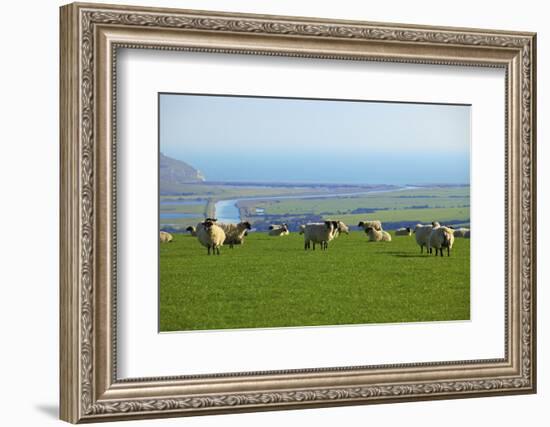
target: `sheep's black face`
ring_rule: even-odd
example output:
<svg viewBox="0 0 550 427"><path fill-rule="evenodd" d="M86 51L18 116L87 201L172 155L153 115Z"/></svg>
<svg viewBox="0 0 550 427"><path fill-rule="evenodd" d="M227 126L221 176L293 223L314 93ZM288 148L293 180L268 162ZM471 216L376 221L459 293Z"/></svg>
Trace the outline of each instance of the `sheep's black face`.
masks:
<svg viewBox="0 0 550 427"><path fill-rule="evenodd" d="M362 221L358 223L358 227L363 227L364 226L364 222Z"/></svg>
<svg viewBox="0 0 550 427"><path fill-rule="evenodd" d="M210 220L206 220L204 223L204 225L206 229L210 229L214 223Z"/></svg>
<svg viewBox="0 0 550 427"><path fill-rule="evenodd" d="M243 223L246 229L251 230L251 228L252 228L250 223L247 221Z"/></svg>
<svg viewBox="0 0 550 427"><path fill-rule="evenodd" d="M406 229L409 234L411 231L410 227L407 227Z"/></svg>
<svg viewBox="0 0 550 427"><path fill-rule="evenodd" d="M365 233L368 233L374 230L372 227L368 227L365 229Z"/></svg>

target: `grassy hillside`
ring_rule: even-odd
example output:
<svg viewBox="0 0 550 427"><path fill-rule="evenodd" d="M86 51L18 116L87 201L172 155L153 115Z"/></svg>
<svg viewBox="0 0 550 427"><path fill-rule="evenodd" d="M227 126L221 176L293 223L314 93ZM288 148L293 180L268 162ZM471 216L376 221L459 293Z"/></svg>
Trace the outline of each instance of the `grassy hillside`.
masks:
<svg viewBox="0 0 550 427"><path fill-rule="evenodd" d="M303 251L303 237L296 233L280 238L270 237L263 233L251 233L243 246L232 249L223 246L220 256L206 256L206 250L193 237L177 234L173 243L160 245L160 331L351 324L455 320L470 319L470 296L469 239L456 239L451 258L421 255L413 237L395 237L390 243L369 243L363 232L353 232L330 243L329 251Z"/></svg>

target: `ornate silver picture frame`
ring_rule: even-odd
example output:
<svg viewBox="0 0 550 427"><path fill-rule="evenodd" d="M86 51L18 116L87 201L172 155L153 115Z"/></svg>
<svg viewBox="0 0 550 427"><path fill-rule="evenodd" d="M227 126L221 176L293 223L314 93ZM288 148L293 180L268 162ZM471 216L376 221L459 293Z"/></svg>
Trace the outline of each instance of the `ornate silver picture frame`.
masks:
<svg viewBox="0 0 550 427"><path fill-rule="evenodd" d="M302 408L530 393L536 392L536 83L536 34L530 33L346 21L76 3L61 7L60 118L61 157L60 282L60 418L71 423ZM117 220L116 200L117 52L123 48L308 58L323 60L361 61L503 68L506 75L502 95L505 100L505 176L505 229L496 231L505 235L505 280L502 284L505 293L503 358L419 363L348 366L165 377L120 379L117 373Z"/></svg>

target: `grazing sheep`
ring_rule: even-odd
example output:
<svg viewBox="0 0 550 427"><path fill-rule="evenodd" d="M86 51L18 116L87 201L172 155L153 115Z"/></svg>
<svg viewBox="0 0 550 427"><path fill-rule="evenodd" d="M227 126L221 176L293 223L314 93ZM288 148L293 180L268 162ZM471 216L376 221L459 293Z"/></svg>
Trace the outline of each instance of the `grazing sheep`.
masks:
<svg viewBox="0 0 550 427"><path fill-rule="evenodd" d="M334 239L338 237L341 233L344 233L349 235L349 228L346 224L341 221L332 221L328 220L333 223L333 230L332 235L329 241ZM328 247L328 241L326 241L322 243L323 249L327 249Z"/></svg>
<svg viewBox="0 0 550 427"><path fill-rule="evenodd" d="M212 254L220 254L219 246L222 246L226 238L224 230L213 221L210 218L201 223L197 227L197 238L201 244L207 248L207 253L209 256L212 249Z"/></svg>
<svg viewBox="0 0 550 427"><path fill-rule="evenodd" d="M469 236L469 229L467 228L457 228L459 229L454 229L454 233L453 233L455 238L464 238L466 237L466 233L468 233L468 238ZM451 226L450 228L452 228Z"/></svg>
<svg viewBox="0 0 550 427"><path fill-rule="evenodd" d="M173 236L169 233L164 231L160 231L160 242L163 243L169 243L173 241Z"/></svg>
<svg viewBox="0 0 550 427"><path fill-rule="evenodd" d="M427 225L417 224L414 230L416 242L421 247L421 253L423 253L424 247L428 247L428 241L434 225Z"/></svg>
<svg viewBox="0 0 550 427"><path fill-rule="evenodd" d="M411 235L411 231L410 227L404 227L396 230L395 233L396 236L409 236Z"/></svg>
<svg viewBox="0 0 550 427"><path fill-rule="evenodd" d="M270 231L268 233L269 236L284 236L289 235L288 225L285 223L278 225L271 225L269 228Z"/></svg>
<svg viewBox="0 0 550 427"><path fill-rule="evenodd" d="M377 220L374 220L370 221L360 221L357 226L363 228L366 232L366 229L370 227L375 229L379 231L383 230L381 221Z"/></svg>
<svg viewBox="0 0 550 427"><path fill-rule="evenodd" d="M186 231L190 232L191 236L196 237L197 233L196 231L196 227L192 226L190 226L186 228Z"/></svg>
<svg viewBox="0 0 550 427"><path fill-rule="evenodd" d="M322 251L328 248L328 242L333 239L335 234L335 230L337 227L337 221L325 221L322 223L309 223L304 226L304 249L306 250L311 248L311 243L313 243L313 250L315 250L315 245L319 243Z"/></svg>
<svg viewBox="0 0 550 427"><path fill-rule="evenodd" d="M336 234L335 237L342 233L349 235L349 228L344 222L340 221L336 221L337 225L336 230L335 229Z"/></svg>
<svg viewBox="0 0 550 427"><path fill-rule="evenodd" d="M236 224L223 224L225 223L216 224L224 230L226 236L225 240L224 245L229 245L231 249L235 245L239 245L244 242L244 238L247 234L247 230L251 230L251 224L247 221Z"/></svg>
<svg viewBox="0 0 550 427"><path fill-rule="evenodd" d="M388 232L381 230L377 230L376 228L372 227L367 227L364 232L368 235L369 241L373 242L384 241L390 242L391 240L391 236Z"/></svg>
<svg viewBox="0 0 550 427"><path fill-rule="evenodd" d="M435 255L437 256L439 250L441 256L443 256L443 248L447 248L447 253L450 257L450 251L452 248L454 241L454 234L452 229L444 226L433 228L430 234L429 245L428 247L431 254L431 248L435 248Z"/></svg>

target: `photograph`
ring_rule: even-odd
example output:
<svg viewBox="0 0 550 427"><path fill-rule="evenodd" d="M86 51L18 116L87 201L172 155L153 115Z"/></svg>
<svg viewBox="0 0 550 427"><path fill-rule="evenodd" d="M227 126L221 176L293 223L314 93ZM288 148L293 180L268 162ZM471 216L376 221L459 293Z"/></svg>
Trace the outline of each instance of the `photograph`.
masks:
<svg viewBox="0 0 550 427"><path fill-rule="evenodd" d="M160 92L158 98L159 178L159 332L350 325L417 322L468 321L470 317L470 202L471 105L351 99L327 99Z"/></svg>

